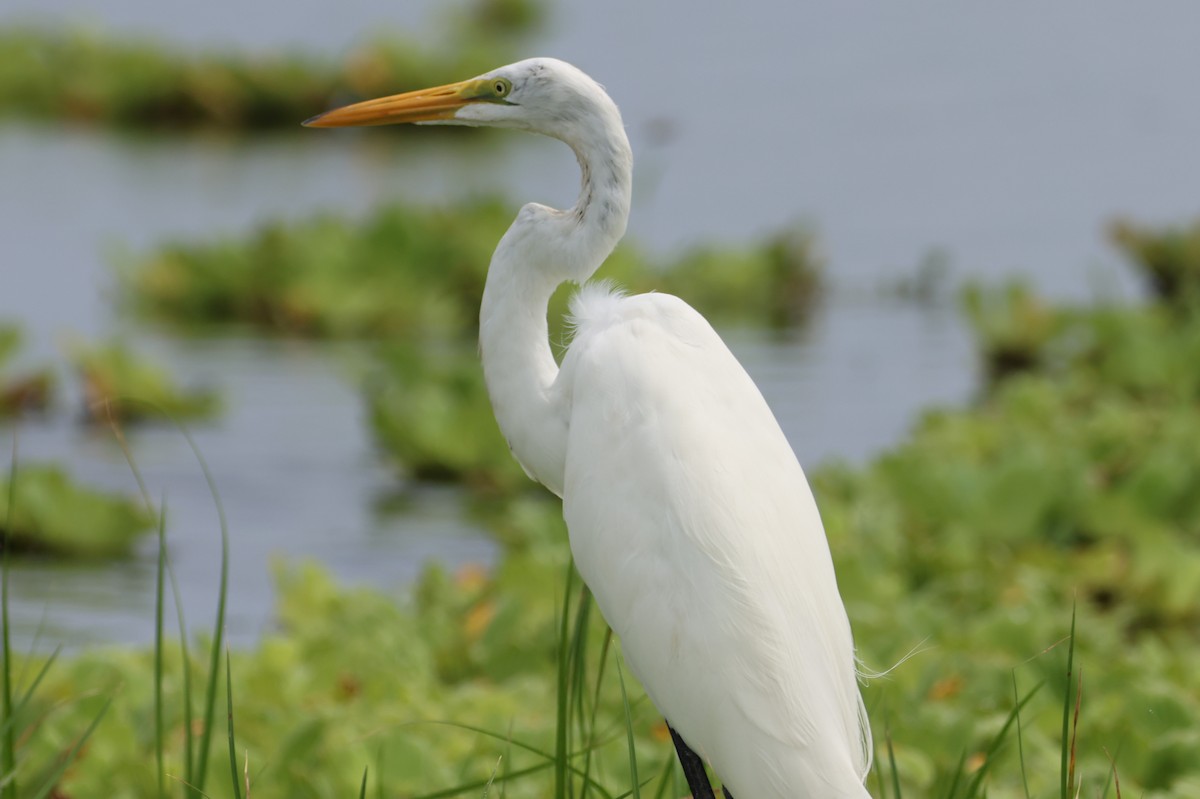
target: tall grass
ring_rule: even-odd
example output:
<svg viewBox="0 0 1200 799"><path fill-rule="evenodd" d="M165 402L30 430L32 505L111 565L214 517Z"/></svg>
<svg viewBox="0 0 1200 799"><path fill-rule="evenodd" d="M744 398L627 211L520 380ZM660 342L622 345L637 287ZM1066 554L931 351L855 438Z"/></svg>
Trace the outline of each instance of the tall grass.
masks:
<svg viewBox="0 0 1200 799"><path fill-rule="evenodd" d="M12 526L16 499L18 448L17 437L14 432L11 457L8 510L3 533L3 561L0 567L2 578L0 585L0 623L2 627L0 646L3 655L2 684L0 694L3 704L3 735L0 741L0 777L3 787L3 799L15 799L17 792L15 749L15 716L12 697L11 662L11 643L8 600L9 592L9 566L10 548L8 539Z"/></svg>
<svg viewBox="0 0 1200 799"><path fill-rule="evenodd" d="M554 748L547 750L513 737L511 730L503 733L460 722L434 722L455 727L505 744L505 751L489 778L466 781L451 787L422 794L412 799L446 799L450 797L491 795L494 788L504 798L509 784L550 770L552 781L544 795L556 799L584 799L590 795L602 799L623 799L641 796L641 789L657 781L656 799L669 795L678 795L678 783L673 752L667 753L654 767L654 778L641 781L635 739L635 715L619 663L616 677L621 699L619 727L600 729L601 692L606 676L608 659L619 656L611 645L612 633L605 627L598 656L589 658L589 638L593 635L594 605L590 592L580 581L572 563L567 563L557 624L559 633L555 652L556 674ZM629 785L613 786L604 784L594 770L597 751L623 741L629 776ZM511 768L513 749L537 756L541 762L522 768ZM382 774L382 761L376 771Z"/></svg>
<svg viewBox="0 0 1200 799"><path fill-rule="evenodd" d="M1015 739L1024 795L1030 799L1021 713L1045 685L1041 681L1021 697L1019 693L1015 669L1012 674L1014 703L1000 728L986 744L974 769L968 761L968 750L963 750L944 790L936 794L943 799L985 799L988 795L987 779L1000 751ZM1067 639L1067 659L1064 680L1064 694L1060 743L1060 799L1075 799L1080 788L1075 774L1075 754L1081 705L1081 682L1073 668L1076 640L1076 612L1073 608L1069 635ZM887 752L886 771L881 763L875 775L878 799L902 799L901 774L896 761L889 718L885 734ZM1120 796L1114 760L1103 794L1115 783Z"/></svg>
<svg viewBox="0 0 1200 799"><path fill-rule="evenodd" d="M192 730L193 712L191 693L191 662L187 641L188 635L179 588L170 564L166 540L166 499L155 509L146 483L137 465L116 415L106 406L105 416L115 440L122 451L148 509L155 511L159 520L158 551L155 594L155 640L153 686L155 701L155 753L159 799L167 797L165 765L165 735L163 716L165 582L169 575L177 617L182 667L182 714L184 722L184 774L182 780L185 796L200 799L208 797L204 791L215 716L218 683L220 678L220 656L223 648L228 587L229 557L229 535L227 519L219 491L202 453L185 425L158 406L131 398L121 398L125 401L145 404L174 423L188 445L201 471L218 515L221 545L221 561L215 621L210 648L209 669L203 707L203 726L198 747ZM233 721L231 667L227 653L225 668L230 762L235 798L241 799L241 786L238 778Z"/></svg>
<svg viewBox="0 0 1200 799"><path fill-rule="evenodd" d="M19 767L16 751L17 718L29 704L36 690L56 660L61 650L57 648L43 664L21 697L15 702L12 674L13 654L8 600L10 583L10 548L8 538L12 525L16 504L16 487L19 480L18 467L18 437L14 430L10 467L8 515L5 521L2 559L0 563L0 624L3 628L0 638L0 655L3 659L0 693L0 706L3 710L0 739L0 794L3 799L17 799L19 786L17 773ZM84 731L53 761L46 766L41 774L29 782L35 786L27 795L33 799L44 799L51 794L63 774L75 759L109 709L116 694L110 694Z"/></svg>

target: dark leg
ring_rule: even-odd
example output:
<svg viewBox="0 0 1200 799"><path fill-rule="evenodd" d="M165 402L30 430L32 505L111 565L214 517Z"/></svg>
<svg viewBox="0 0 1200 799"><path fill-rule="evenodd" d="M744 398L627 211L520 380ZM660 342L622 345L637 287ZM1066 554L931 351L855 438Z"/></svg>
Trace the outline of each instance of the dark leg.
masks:
<svg viewBox="0 0 1200 799"><path fill-rule="evenodd" d="M722 791L726 799L735 799L726 786L722 786Z"/></svg>
<svg viewBox="0 0 1200 799"><path fill-rule="evenodd" d="M692 794L693 799L716 799L710 784L701 758L692 750L686 744L674 729L668 723L668 728L675 746L686 779Z"/></svg>

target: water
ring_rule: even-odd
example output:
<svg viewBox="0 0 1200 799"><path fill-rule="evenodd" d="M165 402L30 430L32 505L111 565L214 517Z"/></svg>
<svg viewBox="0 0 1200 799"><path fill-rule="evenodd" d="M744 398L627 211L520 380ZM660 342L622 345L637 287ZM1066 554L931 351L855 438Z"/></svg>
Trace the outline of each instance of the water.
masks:
<svg viewBox="0 0 1200 799"><path fill-rule="evenodd" d="M976 365L962 323L951 308L890 301L873 290L910 272L934 249L946 253L958 278L1024 272L1051 295L1083 300L1098 290L1131 293L1131 284L1100 235L1104 222L1117 212L1154 222L1188 218L1198 212L1200 105L1188 102L1200 61L1192 40L1200 8L1184 1L1137 8L1113 0L976 7L946 2L805 7L757 0L698 13L683 4L621 2L556 5L549 28L529 51L563 56L601 78L622 106L638 158L632 237L661 254L712 239L745 240L801 218L815 225L831 265L832 297L810 328L785 341L737 329L725 335L763 389L803 462L862 461L900 438L919 408L965 401L975 386ZM512 134L470 151L430 134L398 140L306 131L251 140L205 135L158 138L11 125L0 128L0 175L8 191L0 192L0 318L20 318L31 335L31 356L58 358L63 337L123 332L189 382L213 382L227 395L228 413L196 436L222 493L232 532L231 635L248 642L270 623L271 558L319 558L344 579L401 591L428 557L456 564L491 561L495 550L461 514L455 493L407 486L405 513L388 516L375 509L398 485L370 448L355 387L361 358L342 347L248 340L180 341L134 324L113 306L107 252L143 249L166 237L237 235L267 216L297 217L323 207L358 213L387 198L446 201L485 192L569 205L577 179L570 153L558 143ZM416 25L430 16L419 5L363 0L297 15L277 0L234 5L10 0L0 18L78 19L197 45L263 49L297 45L333 54L379 24ZM44 616L45 642L146 641L152 620L153 543L130 561L99 568L23 562L12 578L18 642L28 642ZM206 623L216 588L216 511L186 443L172 430L146 430L132 442L156 498L165 493L170 507L172 547L190 619ZM21 430L22 460L60 459L88 483L132 491L128 469L110 440L78 428L68 410Z"/></svg>
<svg viewBox="0 0 1200 799"><path fill-rule="evenodd" d="M179 342L141 336L138 343L157 360L170 363L184 382L220 384L228 407L216 425L196 429L194 439L213 476L232 533L228 631L234 643L252 642L269 623L272 600L271 564L317 559L346 582L364 582L395 591L412 581L427 560L436 558L449 564L490 563L496 548L466 517L456 493L446 489L406 485L374 458L354 386L360 371L349 366L362 356L333 347L275 341L230 340ZM151 537L128 562L93 566L21 561L13 569L14 628L20 640L28 640L44 622L46 642L146 641L152 634L156 544ZM167 426L129 430L129 443L154 499L167 502L170 549L187 615L194 623L211 624L219 572L219 517L200 467L184 436ZM137 488L123 456L107 432L86 430L59 414L45 423L25 424L19 432L22 461L61 460L82 482L131 493ZM381 506L396 504L399 495L404 514L384 512Z"/></svg>

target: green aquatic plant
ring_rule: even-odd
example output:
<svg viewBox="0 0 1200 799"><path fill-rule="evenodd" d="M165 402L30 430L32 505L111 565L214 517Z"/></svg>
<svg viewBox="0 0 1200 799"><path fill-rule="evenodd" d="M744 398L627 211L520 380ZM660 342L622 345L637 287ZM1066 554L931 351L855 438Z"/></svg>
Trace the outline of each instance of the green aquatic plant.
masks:
<svg viewBox="0 0 1200 799"><path fill-rule="evenodd" d="M438 35L450 44L433 49L412 37L378 38L354 48L339 59L319 58L297 52L250 56L229 52L188 53L154 40L112 36L78 28L8 27L0 30L0 115L136 128L169 129L204 127L242 130L293 129L317 109L331 107L347 97L389 95L407 86L432 85L459 75L480 72L511 54L516 36L533 27L541 16L541 6L531 0L484 0L446 16L447 26Z"/></svg>
<svg viewBox="0 0 1200 799"><path fill-rule="evenodd" d="M38 412L46 410L50 405L55 383L54 374L48 367L9 374L9 365L20 348L22 336L20 328L13 324L0 323L0 419L18 415L25 412Z"/></svg>
<svg viewBox="0 0 1200 799"><path fill-rule="evenodd" d="M512 220L516 209L495 199L475 201L455 208L428 209L399 205L385 206L358 223L326 213L300 222L266 224L246 239L204 244L174 243L120 265L122 295L130 305L151 317L184 325L242 325L280 334L322 337L405 337L411 339L473 337L486 271L495 244ZM684 294L697 309L712 319L784 326L805 320L821 288L821 264L808 233L789 229L754 247L696 249L672 261L654 263L628 245L617 249L599 275L631 291L663 291ZM554 335L562 338L561 315L566 303L560 299L552 313Z"/></svg>
<svg viewBox="0 0 1200 799"><path fill-rule="evenodd" d="M365 390L372 433L384 452L413 479L460 482L483 494L510 494L533 486L510 454L493 417L475 350L448 345L440 348L420 349L398 346L389 347L380 355Z"/></svg>
<svg viewBox="0 0 1200 799"><path fill-rule="evenodd" d="M5 548L17 553L37 553L59 557L102 558L127 555L138 540L153 527L154 518L146 513L141 505L122 495L101 492L78 484L62 469L52 464L22 465L14 481L11 475L0 481L0 523L6 524L3 532Z"/></svg>
<svg viewBox="0 0 1200 799"><path fill-rule="evenodd" d="M216 414L221 406L216 391L205 389L184 389L177 386L166 370L145 360L126 345L117 340L97 345L71 344L69 356L81 378L84 392L84 417L91 422L105 425L113 421L135 422L164 417L180 420L206 419Z"/></svg>
<svg viewBox="0 0 1200 799"><path fill-rule="evenodd" d="M1140 225L1123 219L1112 222L1109 231L1111 240L1126 256L1149 287L1154 297L1163 302L1178 306L1190 305L1193 309L1200 300L1200 221L1178 226L1154 227Z"/></svg>
<svg viewBox="0 0 1200 799"><path fill-rule="evenodd" d="M156 318L188 325L240 325L283 334L322 337L448 335L471 329L477 310L466 302L477 303L491 249L512 216L500 203L488 200L455 210L422 211L398 206L385 207L358 224L326 213L298 223L268 223L246 239L206 244L167 244L143 259L125 264L121 272L123 293L136 309Z"/></svg>
<svg viewBox="0 0 1200 799"><path fill-rule="evenodd" d="M968 320L974 329L977 345L990 379L997 380L1018 372L1034 369L1040 365L1047 356L1047 346L1056 335L1059 316L1024 282L1013 280L1000 287L987 287L975 283L967 285L962 293L962 304Z"/></svg>
<svg viewBox="0 0 1200 799"><path fill-rule="evenodd" d="M1081 714L1084 742L1070 756L1099 792L1113 767L1102 747L1120 745L1120 782L1171 796L1186 796L1196 777L1181 752L1200 744L1188 720L1200 712L1200 697L1179 688L1187 659L1196 656L1200 598L1200 385L1192 374L1200 352L1200 322L1157 308L1054 309L1056 334L1041 345L1053 355L991 387L972 408L927 413L906 441L863 470L821 469L814 481L860 646L903 652L915 629L930 631L936 659L920 654L888 676L890 704L897 691L926 696L927 707L903 714L904 725L893 732L908 794L927 794L946 771L917 741L957 726L966 741L973 735L964 718L952 723L949 703L982 688L968 665L1002 650L1034 658L1054 636L1051 626L1077 599L1088 620L1076 653L1088 666L1090 699ZM1028 795L1019 776L1026 768L1032 796L1050 789L1045 751L1058 752L1047 725L1025 719L1021 751L999 752L1000 766L991 768L989 795ZM1049 677L1038 658L1023 668L1034 681ZM898 628L890 607L903 607L905 623ZM926 727L941 713L950 726ZM952 606L960 624L943 615ZM1153 723L1139 709L1153 708ZM999 697L999 684L984 692Z"/></svg>

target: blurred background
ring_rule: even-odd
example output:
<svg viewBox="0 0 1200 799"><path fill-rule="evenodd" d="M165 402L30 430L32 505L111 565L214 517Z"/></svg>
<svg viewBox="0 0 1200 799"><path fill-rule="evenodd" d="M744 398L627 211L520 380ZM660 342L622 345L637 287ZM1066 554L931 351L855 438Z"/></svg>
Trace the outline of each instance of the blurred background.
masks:
<svg viewBox="0 0 1200 799"><path fill-rule="evenodd" d="M49 371L47 407L0 421L22 464L57 464L90 491L136 497L137 484L106 420L81 421L97 396L141 393L126 357L144 359L180 390L219 398L219 409L188 422L220 495L231 535L228 634L236 645L251 646L276 624L271 562L316 558L344 585L366 584L402 598L430 560L450 571L499 563L507 545L473 503L480 491L451 464L417 462L401 439L434 412L419 403L408 420L381 421L379 405L405 389L379 388L379 345L397 333L388 323L357 323L348 298L328 325L303 312L242 314L211 286L205 319L178 296L185 272L198 286L223 258L232 285L265 249L282 259L268 275L288 272L290 251L316 259L373 225L384 242L378 208L474 208L479 245L466 250L481 270L504 222L523 201L571 205L579 177L570 151L557 142L514 134L433 130L334 133L299 129L300 120L338 103L460 78L532 54L571 60L605 85L621 108L635 152L635 199L628 236L648 288L672 265L719 250L750 259L799 236L803 264L819 274L820 296L781 324L752 306L731 312L717 325L764 392L806 468L864 468L902 441L922 412L976 402L990 372L960 299L963 286L1018 279L1049 303L1142 303L1147 290L1107 230L1118 216L1153 227L1188 223L1200 213L1200 103L1195 103L1200 9L1194 2L1078 2L802 4L755 0L705 9L679 2L397 3L363 0L300 6L275 0L176 4L131 0L7 0L0 13L0 258L0 323L21 331L11 368ZM144 517L115 558L61 557L41 543L11 565L12 638L20 650L145 644L152 640L157 543ZM152 501L165 503L172 562L189 618L208 618L219 576L218 513L192 449L177 429L159 417L125 429ZM313 224L333 225L326 233L269 248ZM78 500L82 519L108 514ZM684 279L669 289L691 299ZM341 291L318 281L313 294Z"/></svg>

